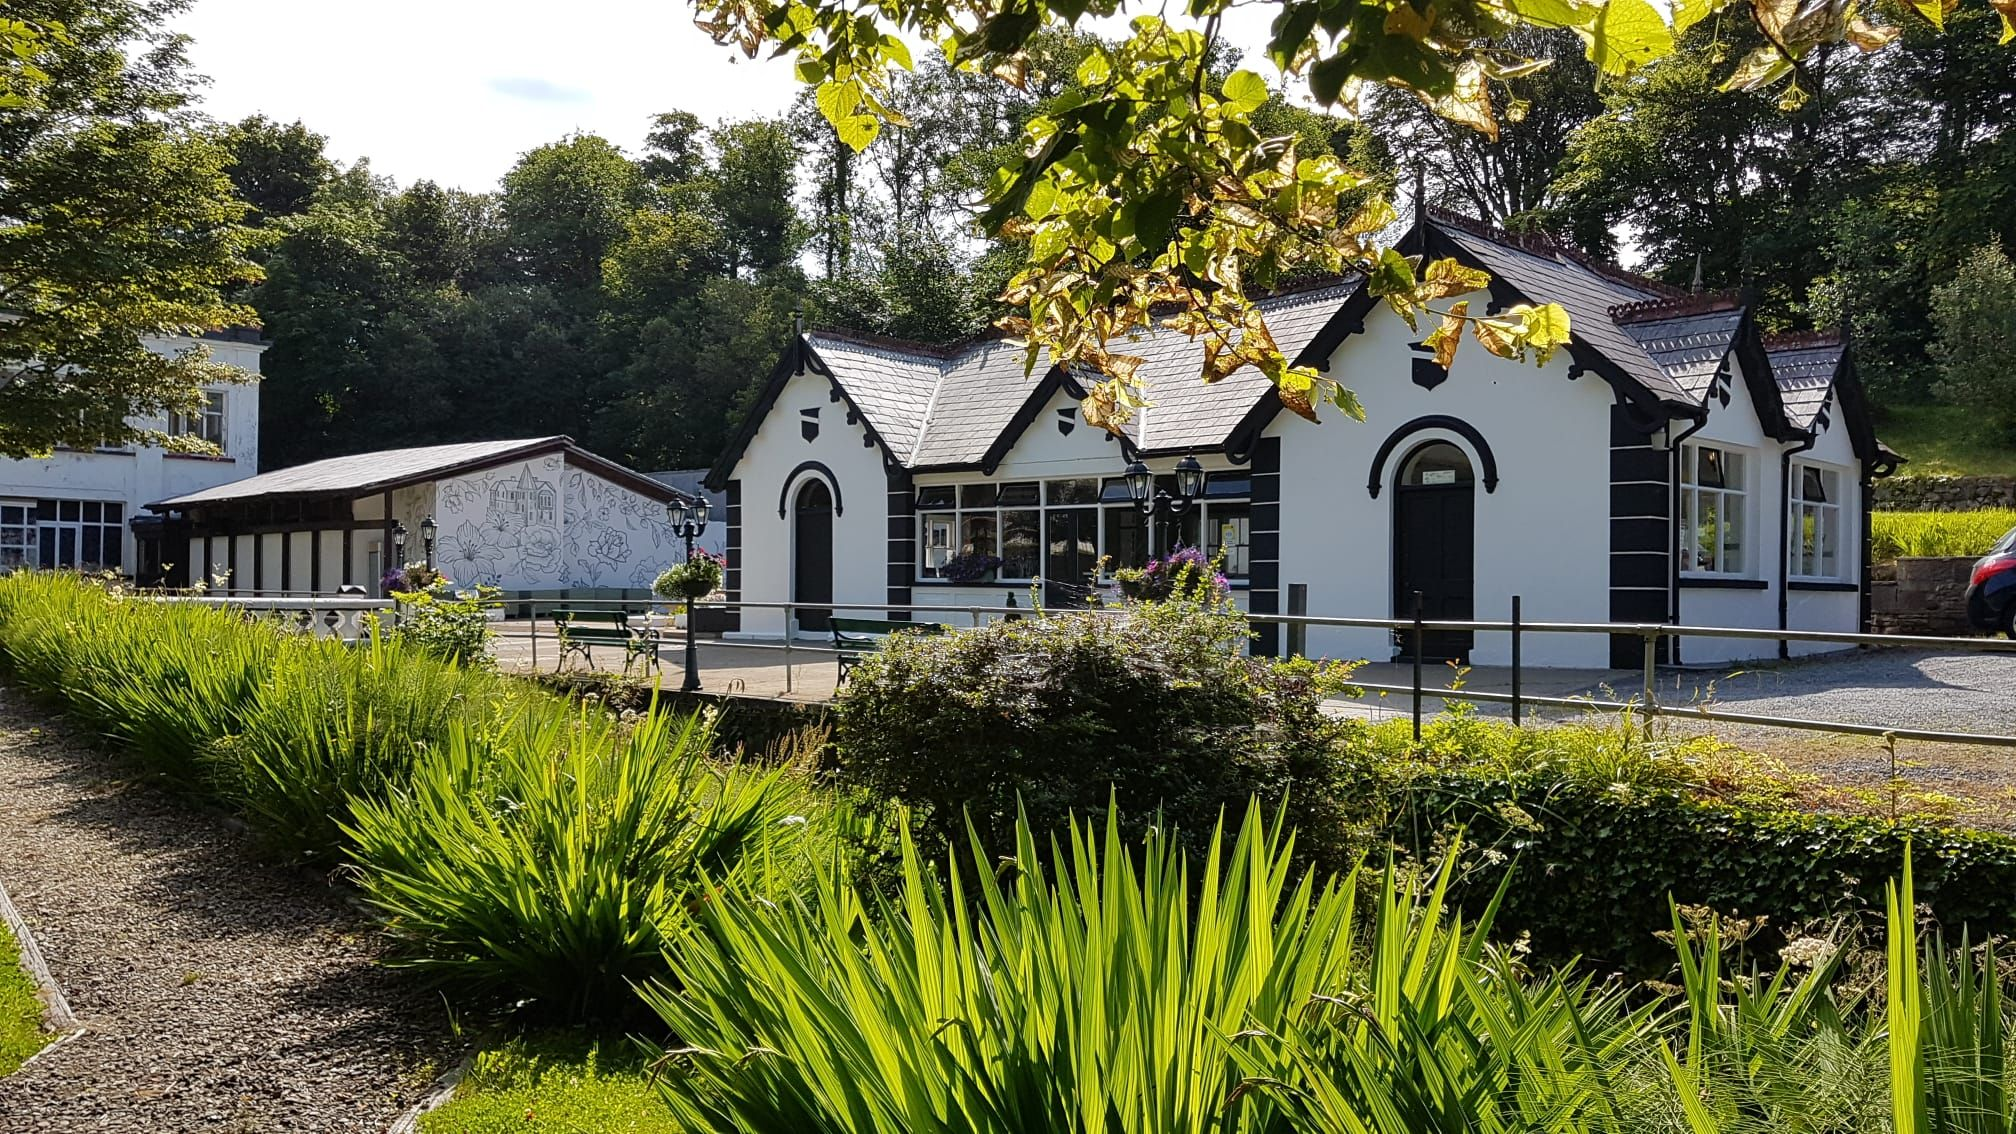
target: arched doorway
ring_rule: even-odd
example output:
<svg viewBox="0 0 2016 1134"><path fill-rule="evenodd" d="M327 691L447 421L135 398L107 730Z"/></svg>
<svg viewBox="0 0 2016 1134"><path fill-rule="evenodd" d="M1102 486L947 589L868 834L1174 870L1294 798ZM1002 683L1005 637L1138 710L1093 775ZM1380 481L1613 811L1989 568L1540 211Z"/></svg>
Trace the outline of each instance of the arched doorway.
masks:
<svg viewBox="0 0 2016 1134"><path fill-rule="evenodd" d="M1474 504L1475 480L1470 460L1460 448L1446 441L1430 441L1415 448L1401 465L1394 494L1394 617L1407 618L1414 614L1414 594L1420 593L1422 614L1429 620L1469 620L1474 617L1475 559ZM1423 635L1422 660L1465 660L1473 644L1470 632L1433 632ZM1400 632L1400 656L1413 658L1412 635Z"/></svg>
<svg viewBox="0 0 2016 1134"><path fill-rule="evenodd" d="M827 604L833 601L833 497L825 482L815 477L806 481L796 492L793 509L793 577L792 598L794 602ZM800 629L816 632L829 630L830 612L825 610L797 611L797 624Z"/></svg>

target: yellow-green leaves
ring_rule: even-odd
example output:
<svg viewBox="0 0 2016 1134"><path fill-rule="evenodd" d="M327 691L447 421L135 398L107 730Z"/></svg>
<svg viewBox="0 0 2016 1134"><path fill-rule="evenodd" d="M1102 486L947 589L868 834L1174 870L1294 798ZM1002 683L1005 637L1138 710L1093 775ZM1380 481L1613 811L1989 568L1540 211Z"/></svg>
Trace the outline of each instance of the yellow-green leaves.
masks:
<svg viewBox="0 0 2016 1134"><path fill-rule="evenodd" d="M1229 110L1241 114L1250 114L1259 109L1268 99L1269 91L1266 81L1252 71L1240 70L1232 73L1223 83L1222 94Z"/></svg>
<svg viewBox="0 0 2016 1134"><path fill-rule="evenodd" d="M1658 11L1646 0L1606 0L1592 28L1590 57L1604 74L1623 75L1638 67L1671 53L1673 49L1672 31Z"/></svg>

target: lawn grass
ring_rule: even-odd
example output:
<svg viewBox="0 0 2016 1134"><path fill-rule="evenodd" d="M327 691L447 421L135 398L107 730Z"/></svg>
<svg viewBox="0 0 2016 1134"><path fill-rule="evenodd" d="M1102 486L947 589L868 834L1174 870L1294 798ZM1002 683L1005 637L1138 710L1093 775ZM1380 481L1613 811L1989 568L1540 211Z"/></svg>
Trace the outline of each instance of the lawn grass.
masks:
<svg viewBox="0 0 2016 1134"><path fill-rule="evenodd" d="M19 947L15 937L6 925L0 923L0 1076L10 1074L53 1039L42 1027L43 1005L38 996L35 984L19 961Z"/></svg>
<svg viewBox="0 0 2016 1134"><path fill-rule="evenodd" d="M658 1096L641 1053L626 1039L590 1040L575 1032L519 1038L480 1053L450 1102L420 1118L421 1134L522 1134L529 1131L611 1134L681 1134L682 1130Z"/></svg>
<svg viewBox="0 0 2016 1134"><path fill-rule="evenodd" d="M1901 471L1906 475L2016 475L2016 448L1983 439L1978 434L1972 412L1962 407L1928 404L1889 407L1877 427L1878 438L1909 461Z"/></svg>
<svg viewBox="0 0 2016 1134"><path fill-rule="evenodd" d="M2016 524L2016 510L1981 510L1965 512L1931 512L1877 511L1872 514L1873 557L1879 562L1903 556L1939 556L1972 557L1983 555Z"/></svg>

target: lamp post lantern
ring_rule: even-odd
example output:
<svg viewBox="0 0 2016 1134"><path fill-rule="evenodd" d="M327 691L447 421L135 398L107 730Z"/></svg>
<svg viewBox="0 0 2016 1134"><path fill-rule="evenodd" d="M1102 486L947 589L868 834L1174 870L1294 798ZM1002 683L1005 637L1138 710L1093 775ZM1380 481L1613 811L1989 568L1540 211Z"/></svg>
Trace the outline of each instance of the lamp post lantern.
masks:
<svg viewBox="0 0 2016 1134"><path fill-rule="evenodd" d="M682 496L675 496L666 506L667 518L674 534L683 540L686 560L692 560L695 539L704 532L709 518L710 504L705 495L696 497L690 502ZM695 692L702 689L697 667L696 640L693 597L687 596L685 600L686 625L684 631L685 646L684 653L685 672L681 689L685 692Z"/></svg>
<svg viewBox="0 0 2016 1134"><path fill-rule="evenodd" d="M1124 475L1130 498L1142 510L1144 517L1180 520L1190 509L1203 492L1208 475L1194 456L1185 456L1175 466L1175 494L1156 488L1154 475L1143 462L1137 460L1129 464Z"/></svg>
<svg viewBox="0 0 2016 1134"><path fill-rule="evenodd" d="M436 543L436 538L438 526L433 516L430 514L421 519L420 526L422 534L424 555L426 566L431 572L434 566Z"/></svg>
<svg viewBox="0 0 2016 1134"><path fill-rule="evenodd" d="M408 539L408 531L402 521L395 521L392 530L392 539L398 567L403 568L405 563L404 557Z"/></svg>

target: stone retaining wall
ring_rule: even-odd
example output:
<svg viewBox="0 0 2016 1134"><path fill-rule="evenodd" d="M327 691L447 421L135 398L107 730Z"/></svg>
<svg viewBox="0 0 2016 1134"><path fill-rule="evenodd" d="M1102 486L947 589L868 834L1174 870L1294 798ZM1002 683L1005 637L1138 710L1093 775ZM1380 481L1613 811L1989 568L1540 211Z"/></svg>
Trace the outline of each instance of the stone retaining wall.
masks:
<svg viewBox="0 0 2016 1134"><path fill-rule="evenodd" d="M1895 560L1893 578L1880 578L1872 584L1871 632L1885 634L1930 635L1944 636L1977 634L1966 619L1964 595L1974 557L1905 557Z"/></svg>
<svg viewBox="0 0 2016 1134"><path fill-rule="evenodd" d="M1896 476L1875 481L1873 506L1880 510L1909 511L1943 511L1952 512L2016 508L2016 477L1998 476L1943 477L1939 476Z"/></svg>

